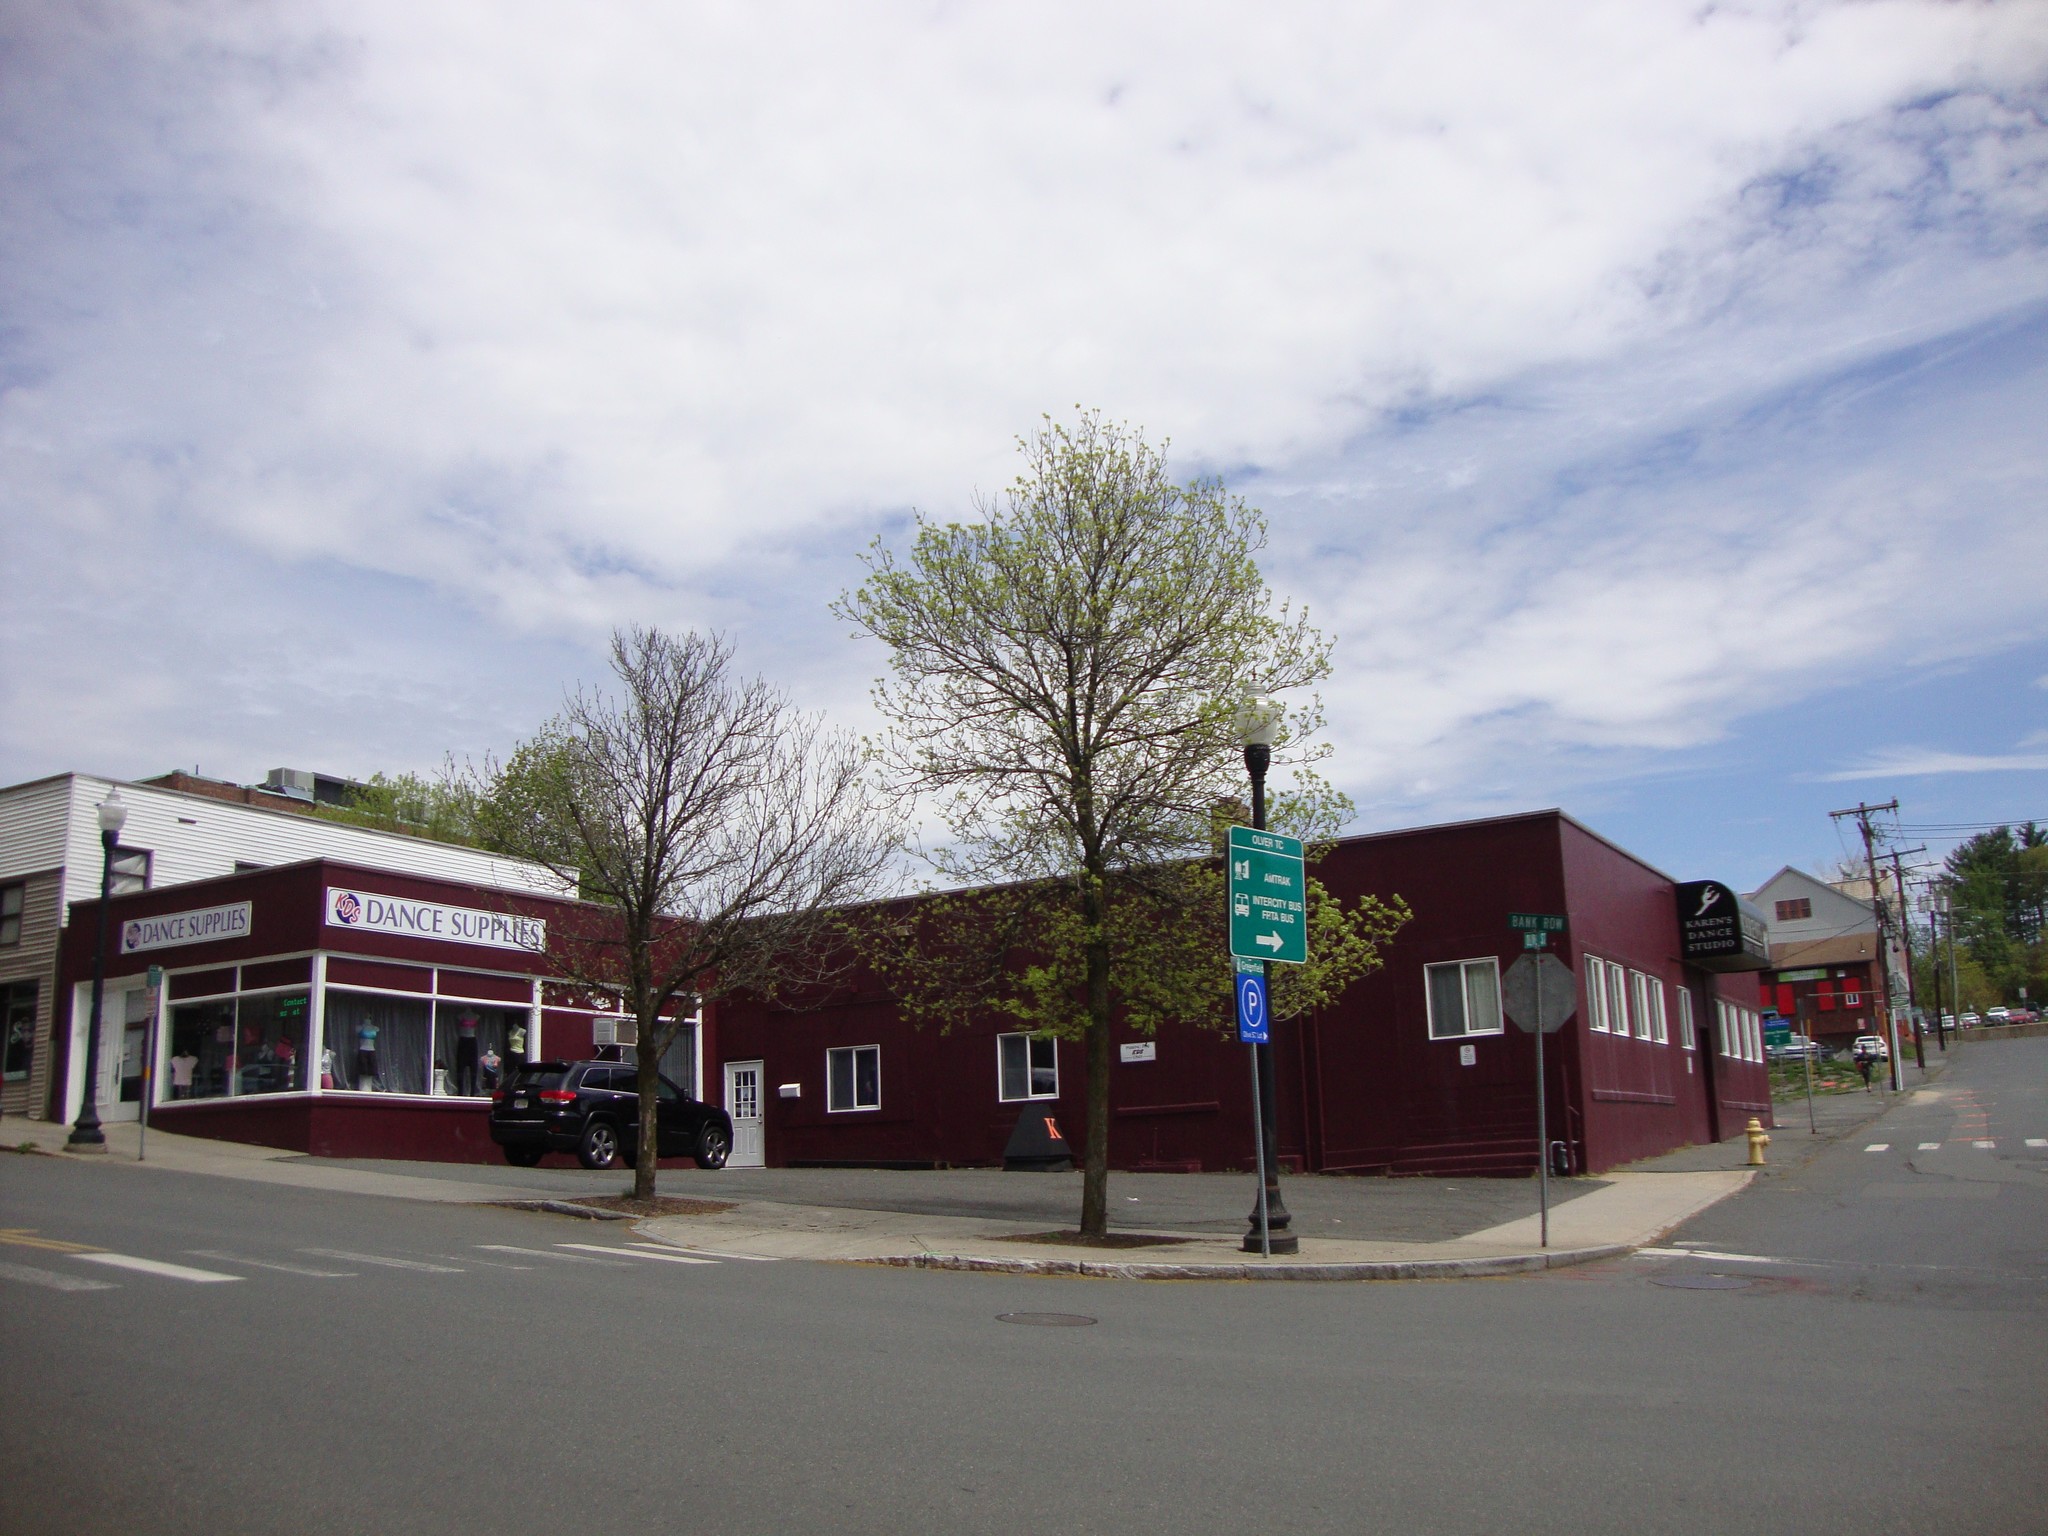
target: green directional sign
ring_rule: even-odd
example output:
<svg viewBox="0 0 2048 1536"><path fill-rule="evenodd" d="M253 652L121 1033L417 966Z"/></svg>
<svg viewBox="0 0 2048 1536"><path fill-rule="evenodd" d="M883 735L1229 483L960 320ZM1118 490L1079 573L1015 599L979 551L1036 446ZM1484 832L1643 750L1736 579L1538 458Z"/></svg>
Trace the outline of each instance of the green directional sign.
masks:
<svg viewBox="0 0 2048 1536"><path fill-rule="evenodd" d="M1229 829L1228 848L1230 951L1234 958L1302 965L1307 959L1306 895L1302 845L1297 838L1235 825Z"/></svg>

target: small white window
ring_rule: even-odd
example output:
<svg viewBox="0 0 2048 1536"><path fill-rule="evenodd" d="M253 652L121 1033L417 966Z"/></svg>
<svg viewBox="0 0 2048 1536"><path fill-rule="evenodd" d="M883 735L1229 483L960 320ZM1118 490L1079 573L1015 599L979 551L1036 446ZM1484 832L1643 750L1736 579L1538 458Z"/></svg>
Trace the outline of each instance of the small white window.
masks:
<svg viewBox="0 0 2048 1536"><path fill-rule="evenodd" d="M879 1045L828 1049L827 1054L827 1111L840 1112L877 1109L879 1105Z"/></svg>
<svg viewBox="0 0 2048 1536"><path fill-rule="evenodd" d="M1611 1032L1617 1036L1626 1037L1630 1032L1628 1011L1626 971L1622 966L1609 962L1606 969L1609 1022Z"/></svg>
<svg viewBox="0 0 2048 1536"><path fill-rule="evenodd" d="M1669 1037L1664 984L1661 979L1653 976L1645 976L1645 992L1652 1039L1658 1044L1669 1044Z"/></svg>
<svg viewBox="0 0 2048 1536"><path fill-rule="evenodd" d="M1502 1033L1498 965L1496 958L1486 958L1426 966L1426 995L1431 1039L1443 1039Z"/></svg>
<svg viewBox="0 0 2048 1536"><path fill-rule="evenodd" d="M1747 1032L1750 1048L1749 1059L1760 1064L1763 1059L1761 1025L1759 1014L1753 1010L1744 1010Z"/></svg>
<svg viewBox="0 0 2048 1536"><path fill-rule="evenodd" d="M1590 1031L1603 1034L1608 1032L1605 1001L1605 961L1587 953L1585 995L1587 1004L1586 1013Z"/></svg>
<svg viewBox="0 0 2048 1536"><path fill-rule="evenodd" d="M1734 1011L1725 1000L1715 999L1719 1055L1734 1060L1739 1054L1735 1033Z"/></svg>
<svg viewBox="0 0 2048 1536"><path fill-rule="evenodd" d="M1653 1024L1650 997L1651 978L1639 971L1632 971L1629 976L1634 1020L1634 1037L1647 1041L1652 1038Z"/></svg>
<svg viewBox="0 0 2048 1536"><path fill-rule="evenodd" d="M1013 1033L998 1036L999 1098L1003 1103L1039 1099L1056 1099L1058 1095L1057 1042L1052 1038Z"/></svg>
<svg viewBox="0 0 2048 1536"><path fill-rule="evenodd" d="M1696 1041L1692 995L1690 989L1682 986L1678 992L1680 1035L1680 1041L1683 1049L1690 1051L1696 1049Z"/></svg>

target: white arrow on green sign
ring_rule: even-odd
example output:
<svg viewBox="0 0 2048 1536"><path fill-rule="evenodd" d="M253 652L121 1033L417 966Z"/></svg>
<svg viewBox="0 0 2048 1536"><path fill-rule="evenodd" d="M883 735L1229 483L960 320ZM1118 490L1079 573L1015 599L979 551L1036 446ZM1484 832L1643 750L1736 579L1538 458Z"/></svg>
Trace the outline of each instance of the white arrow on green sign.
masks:
<svg viewBox="0 0 2048 1536"><path fill-rule="evenodd" d="M1230 925L1230 952L1234 958L1301 965L1307 960L1305 880L1302 843L1294 837L1233 825L1228 834L1228 894Z"/></svg>

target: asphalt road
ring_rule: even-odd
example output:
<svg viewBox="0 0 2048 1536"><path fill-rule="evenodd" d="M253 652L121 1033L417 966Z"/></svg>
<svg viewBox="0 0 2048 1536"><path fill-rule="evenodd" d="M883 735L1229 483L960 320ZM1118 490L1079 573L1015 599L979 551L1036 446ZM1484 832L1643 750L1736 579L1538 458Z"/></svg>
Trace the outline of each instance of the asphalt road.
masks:
<svg viewBox="0 0 2048 1536"><path fill-rule="evenodd" d="M1660 1254L1515 1280L1359 1284L1141 1284L736 1261L693 1265L644 1256L624 1224L346 1196L41 1158L0 1157L0 1532L509 1532L583 1530L1658 1532L2026 1533L2048 1529L2048 1040L1968 1047L1944 1084L1690 1224ZM1093 1317L1085 1327L1001 1322L1019 1311ZM207 1280L133 1267L134 1259L233 1278Z"/></svg>

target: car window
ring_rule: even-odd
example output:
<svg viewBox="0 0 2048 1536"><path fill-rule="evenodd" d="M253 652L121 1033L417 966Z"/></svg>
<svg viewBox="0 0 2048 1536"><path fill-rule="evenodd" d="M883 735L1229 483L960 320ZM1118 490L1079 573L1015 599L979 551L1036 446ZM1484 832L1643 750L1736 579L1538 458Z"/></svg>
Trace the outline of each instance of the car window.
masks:
<svg viewBox="0 0 2048 1536"><path fill-rule="evenodd" d="M657 1098L659 1102L668 1103L677 1102L681 1097L677 1088L666 1079L657 1077Z"/></svg>

